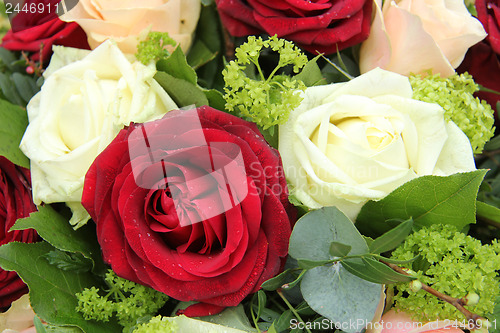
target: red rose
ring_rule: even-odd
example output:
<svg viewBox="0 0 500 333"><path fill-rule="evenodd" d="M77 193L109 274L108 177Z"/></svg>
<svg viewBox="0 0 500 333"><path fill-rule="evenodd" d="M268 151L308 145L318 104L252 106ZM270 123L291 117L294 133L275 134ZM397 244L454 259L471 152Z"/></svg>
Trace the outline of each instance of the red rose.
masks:
<svg viewBox="0 0 500 333"><path fill-rule="evenodd" d="M294 207L289 204L286 184L278 152L267 144L254 124L206 106L191 111L171 111L160 120L143 124L135 124L121 131L111 144L97 157L86 176L82 202L97 225L97 235L105 260L119 276L151 287L181 301L200 301L183 312L189 316L199 316L217 313L227 306L236 306L248 295L258 290L263 282L277 274L284 264L291 232L291 220L288 214Z"/></svg>
<svg viewBox="0 0 500 333"><path fill-rule="evenodd" d="M272 1L264 0L216 0L217 7L222 21L232 36L246 36L263 32L293 41L306 50L313 53L320 52L330 54L359 43L366 39L369 34L373 1L365 0L345 0L341 1L325 0L318 1L276 0Z"/></svg>
<svg viewBox="0 0 500 333"><path fill-rule="evenodd" d="M36 233L33 229L14 231L9 231L18 218L28 217L31 212L36 211L36 207L32 201L32 196L30 186L30 177L29 170L15 165L4 157L0 155L0 246L15 241L29 243L33 242L38 238ZM6 271L0 268L0 308L6 307L28 291L27 287L14 271Z"/></svg>
<svg viewBox="0 0 500 333"><path fill-rule="evenodd" d="M475 82L487 88L500 92L500 64L499 55L495 53L489 44L483 41L475 45L469 49L464 60L456 72L462 73L466 71L473 76ZM500 100L500 95L493 93L481 91L474 95L487 101L495 111L497 110L496 105Z"/></svg>
<svg viewBox="0 0 500 333"><path fill-rule="evenodd" d="M61 21L58 16L56 10L56 6L61 0L26 0L25 3L29 10L31 4L37 5L33 13L28 10L24 11L12 12L17 14L11 21L12 27L3 38L0 46L12 51L23 51L33 53L31 59L35 61L40 61L40 49L43 43L42 54L43 62L47 63L52 53L52 45L59 45L85 49L89 49L86 35L79 25L73 22L69 23ZM19 8L23 9L23 3Z"/></svg>
<svg viewBox="0 0 500 333"><path fill-rule="evenodd" d="M477 15L483 26L488 35L486 39L490 44L496 54L500 54L500 0L476 0L475 4L477 11Z"/></svg>

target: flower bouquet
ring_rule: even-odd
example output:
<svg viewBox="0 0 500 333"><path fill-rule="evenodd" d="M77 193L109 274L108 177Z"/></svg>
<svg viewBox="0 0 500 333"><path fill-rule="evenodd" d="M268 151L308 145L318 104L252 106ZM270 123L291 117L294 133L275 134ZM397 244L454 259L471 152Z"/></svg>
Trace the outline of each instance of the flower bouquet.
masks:
<svg viewBox="0 0 500 333"><path fill-rule="evenodd" d="M500 136L495 136L495 120L500 108L500 9L498 0L480 0L465 3L460 0L345 0L274 0L154 0L132 1L92 0L5 0L0 60L0 332L131 332L308 332L500 332L500 242Z"/></svg>

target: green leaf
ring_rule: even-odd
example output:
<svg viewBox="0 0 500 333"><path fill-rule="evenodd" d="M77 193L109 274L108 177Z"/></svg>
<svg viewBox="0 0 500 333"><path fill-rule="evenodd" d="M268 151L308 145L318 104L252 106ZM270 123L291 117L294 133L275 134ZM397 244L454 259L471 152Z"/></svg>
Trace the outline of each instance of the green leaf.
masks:
<svg viewBox="0 0 500 333"><path fill-rule="evenodd" d="M354 259L344 260L341 262L344 268L354 275L355 275L367 281L380 284L391 284L401 282L408 282L414 280L415 278L396 272L386 265L371 258L367 257L363 257L362 259Z"/></svg>
<svg viewBox="0 0 500 333"><path fill-rule="evenodd" d="M0 142L2 143L0 146L0 155L5 157L12 162L22 167L29 168L30 164L28 159L19 148L20 143L28 124L28 119L26 111L20 107L3 100L0 100Z"/></svg>
<svg viewBox="0 0 500 333"><path fill-rule="evenodd" d="M36 314L33 319L33 321L36 331L36 333L47 333L47 332L44 325L42 323L40 319Z"/></svg>
<svg viewBox="0 0 500 333"><path fill-rule="evenodd" d="M500 331L500 297L497 296L494 307L493 312L487 316L488 320L491 322L492 326L489 330L490 333L499 333Z"/></svg>
<svg viewBox="0 0 500 333"><path fill-rule="evenodd" d="M70 271L64 271L48 263L44 256L55 249L50 244L43 242L27 244L13 242L0 247L0 266L6 270L15 270L30 289L30 301L35 312L44 321L53 325L76 326L87 332L97 333L104 332L120 332L122 327L112 322L105 323L85 320L82 315L75 310L78 302L74 294L99 283L91 273L77 273Z"/></svg>
<svg viewBox="0 0 500 333"><path fill-rule="evenodd" d="M92 267L92 261L84 257L78 253L71 253L63 252L59 250L55 250L48 253L45 257L51 265L54 265L60 269L64 270L68 270L77 272L87 272L91 271Z"/></svg>
<svg viewBox="0 0 500 333"><path fill-rule="evenodd" d="M381 261L385 261L385 262L399 265L403 265L405 264L414 262L420 258L422 257L419 255L411 259L407 260L398 260L381 256L379 255L373 255L373 258L377 259Z"/></svg>
<svg viewBox="0 0 500 333"><path fill-rule="evenodd" d="M225 111L226 110L225 105L225 100L223 97L222 93L220 91L213 89L209 89L211 90L205 90L203 91L205 95L208 100L208 105L216 109L221 111Z"/></svg>
<svg viewBox="0 0 500 333"><path fill-rule="evenodd" d="M496 207L480 201L477 201L476 204L477 209L476 214L478 216L486 218L495 222L496 222L500 223L500 209Z"/></svg>
<svg viewBox="0 0 500 333"><path fill-rule="evenodd" d="M291 269L287 269L278 275L270 279L265 281L261 286L262 289L268 291L273 291L281 287L285 282L288 276L291 275Z"/></svg>
<svg viewBox="0 0 500 333"><path fill-rule="evenodd" d="M193 43L187 55L187 62L195 69L211 61L216 57L221 55L223 51L222 44L223 46L223 35L217 11L215 6L206 5L201 11Z"/></svg>
<svg viewBox="0 0 500 333"><path fill-rule="evenodd" d="M157 70L168 74L175 78L187 81L193 85L197 85L197 76L195 70L188 64L185 56L182 51L180 47L177 47L171 55L167 59L158 61L157 64Z"/></svg>
<svg viewBox="0 0 500 333"><path fill-rule="evenodd" d="M282 313L278 319L274 322L272 327L275 327L276 331L279 332L285 331L290 327L290 323L294 316L291 310L288 309Z"/></svg>
<svg viewBox="0 0 500 333"><path fill-rule="evenodd" d="M323 208L309 212L299 219L295 225L290 238L289 249L289 254L296 259L312 261L328 261L336 258L330 254L330 243L336 242L351 246L350 255L359 255L368 253L368 247L365 241L351 221L339 210L335 207L323 207Z"/></svg>
<svg viewBox="0 0 500 333"><path fill-rule="evenodd" d="M331 263L331 260L320 260L322 261L317 260L297 259L298 266L303 269L306 270L311 269L315 267L322 266L328 263Z"/></svg>
<svg viewBox="0 0 500 333"><path fill-rule="evenodd" d="M30 77L17 72L12 74L12 80L20 96L24 101L23 105L26 105L30 100L39 90L36 86L34 80Z"/></svg>
<svg viewBox="0 0 500 333"><path fill-rule="evenodd" d="M2 93L8 101L13 103L14 104L24 106L26 105L25 101L22 99L17 90L15 87L10 76L4 73L0 73L0 89Z"/></svg>
<svg viewBox="0 0 500 333"><path fill-rule="evenodd" d="M314 311L336 323L344 325L342 330L349 333L360 332L364 327L364 325L373 319L377 307L381 296L382 286L369 282L353 275L344 269L342 265L338 264L333 264L335 265L318 267L308 271L303 277L300 288L303 296L305 300ZM349 323L354 323L356 327L349 325ZM357 327L358 323L363 323Z"/></svg>
<svg viewBox="0 0 500 333"><path fill-rule="evenodd" d="M318 65L317 66L317 61L320 56L316 56L316 57L310 60L303 68L300 73L294 76L294 78L298 79L304 82L304 84L308 87L327 84L326 80L324 78Z"/></svg>
<svg viewBox="0 0 500 333"><path fill-rule="evenodd" d="M373 241L369 247L371 253L375 253L377 254L389 251L395 248L401 244L410 233L412 229L413 225L413 221L411 218L403 222L396 227L385 233L381 236L377 238Z"/></svg>
<svg viewBox="0 0 500 333"><path fill-rule="evenodd" d="M329 251L332 256L339 257L343 257L348 255L351 250L352 247L349 245L344 244L337 242L332 242L330 245L330 251Z"/></svg>
<svg viewBox="0 0 500 333"><path fill-rule="evenodd" d="M393 218L406 219L413 218L414 224L416 228L438 224L448 224L453 225L459 230L463 229L466 225L475 223L476 201L478 190L487 170L478 170L470 172L454 174L446 177L434 176L425 176L417 178L404 184L379 201L369 201L362 208L358 216L356 225L361 232L368 235L380 235L390 229L385 221Z"/></svg>
<svg viewBox="0 0 500 333"><path fill-rule="evenodd" d="M269 328L267 331L267 333L278 333L275 327L274 322Z"/></svg>
<svg viewBox="0 0 500 333"><path fill-rule="evenodd" d="M282 286L283 289L291 289L295 287L301 280L304 275L307 271L308 270L302 270L300 274L298 275L296 279L289 283L287 283L283 285Z"/></svg>
<svg viewBox="0 0 500 333"><path fill-rule="evenodd" d="M246 314L243 306L241 304L235 307L229 307L220 313L216 315L201 317L202 320L208 322L212 323L245 331L246 332L256 332L256 330L252 327Z"/></svg>
<svg viewBox="0 0 500 333"><path fill-rule="evenodd" d="M204 105L209 105L208 100L201 88L194 84L186 80L177 78L165 72L158 71L154 77L156 80L165 90L176 103L180 107L189 106L194 104L197 107Z"/></svg>
<svg viewBox="0 0 500 333"><path fill-rule="evenodd" d="M102 260L100 247L97 241L95 233L95 226L89 224L75 231L70 225L67 219L62 216L49 206L38 206L38 212L31 213L29 217L18 220L10 230L35 229L42 238L59 250L64 251L81 254L86 258L92 260L94 267L93 271L99 274L103 273L107 270Z"/></svg>

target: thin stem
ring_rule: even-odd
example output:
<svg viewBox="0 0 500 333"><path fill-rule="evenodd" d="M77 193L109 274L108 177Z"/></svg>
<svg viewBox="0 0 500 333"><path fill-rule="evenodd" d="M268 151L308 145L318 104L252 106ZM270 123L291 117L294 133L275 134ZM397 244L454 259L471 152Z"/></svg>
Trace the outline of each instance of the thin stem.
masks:
<svg viewBox="0 0 500 333"><path fill-rule="evenodd" d="M256 67L260 75L262 81L266 81L267 82L264 75L258 62L258 58L254 60L255 59L250 58L250 60Z"/></svg>
<svg viewBox="0 0 500 333"><path fill-rule="evenodd" d="M269 82L274 75L282 66L279 65L281 64L278 64L271 73L268 77L266 81L267 82Z"/></svg>
<svg viewBox="0 0 500 333"><path fill-rule="evenodd" d="M304 322L294 307L290 304L286 298L282 293L281 289L276 290L276 291L294 315L299 321L303 323ZM308 333L312 333L308 327L306 326L305 325L305 329Z"/></svg>
<svg viewBox="0 0 500 333"><path fill-rule="evenodd" d="M341 68L327 58L322 54L321 53L321 57L324 59L331 65L347 78L350 80L351 80L355 77L352 76Z"/></svg>
<svg viewBox="0 0 500 333"><path fill-rule="evenodd" d="M422 283L422 289L427 292L440 299L450 304L460 311L464 315L468 321L473 323L476 328L481 328L482 324L487 320L480 316L471 312L464 307L465 302L464 298L455 298L444 294L427 285L427 284ZM397 265L381 261L383 263L395 271L401 274L410 276L412 275L407 273L407 272Z"/></svg>

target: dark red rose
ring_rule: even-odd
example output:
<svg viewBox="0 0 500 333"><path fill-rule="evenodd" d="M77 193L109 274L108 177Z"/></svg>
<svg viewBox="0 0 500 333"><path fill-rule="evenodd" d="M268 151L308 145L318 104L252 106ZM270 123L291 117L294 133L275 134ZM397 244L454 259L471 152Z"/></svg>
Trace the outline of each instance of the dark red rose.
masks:
<svg viewBox="0 0 500 333"><path fill-rule="evenodd" d="M464 60L456 72L462 73L466 71L473 76L475 82L489 89L500 92L500 64L499 55L495 53L489 44L483 41L475 45L469 49ZM487 101L495 111L497 110L496 105L500 100L500 95L493 93L481 91L474 95Z"/></svg>
<svg viewBox="0 0 500 333"><path fill-rule="evenodd" d="M160 120L143 124L134 124L120 132L113 141L96 159L86 175L82 203L97 225L97 235L105 260L119 276L151 287L181 301L200 301L185 310L184 315L197 316L217 313L227 306L236 306L248 295L257 291L264 281L276 275L282 267L288 250L288 242L291 232L293 206L289 204L286 184L278 152L267 144L254 124L220 111L206 106L194 110L169 112Z"/></svg>
<svg viewBox="0 0 500 333"><path fill-rule="evenodd" d="M500 54L500 0L476 0L475 4L478 18L481 22L485 30L489 35L485 38L490 44L493 50L498 54Z"/></svg>
<svg viewBox="0 0 500 333"><path fill-rule="evenodd" d="M40 61L40 51L42 44L42 60L46 63L49 61L53 45L59 45L85 49L89 49L86 35L79 25L73 22L69 23L60 20L55 9L60 0L27 0L24 2L29 9L31 4L37 5L34 12L27 11L13 12L17 14L11 21L12 27L3 38L0 46L12 51L23 51L32 53L30 58L35 61ZM24 4L19 7L24 8Z"/></svg>
<svg viewBox="0 0 500 333"><path fill-rule="evenodd" d="M36 207L33 202L30 184L30 175L29 170L15 165L4 157L0 155L0 246L15 241L29 243L36 241L38 236L33 229L14 231L9 231L18 218L28 217L31 212L36 211ZM0 308L8 307L12 302L20 297L28 291L27 287L14 271L6 271L0 268Z"/></svg>
<svg viewBox="0 0 500 333"><path fill-rule="evenodd" d="M344 0L340 1L328 0L314 0L310 1L296 0L215 0L222 22L231 35L240 37L254 34L265 33L292 41L308 51L314 53L320 52L330 54L359 43L366 39L369 34L373 1L365 0Z"/></svg>

